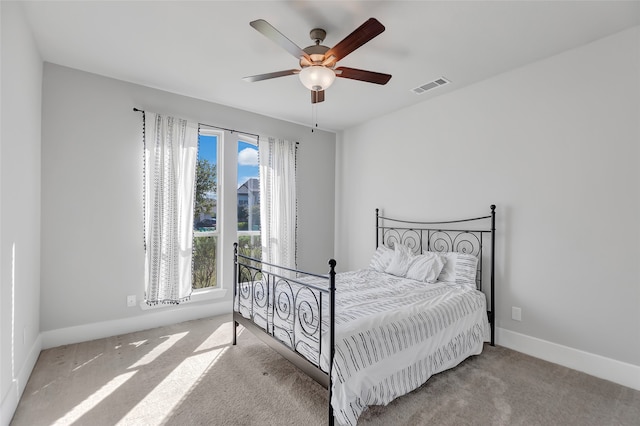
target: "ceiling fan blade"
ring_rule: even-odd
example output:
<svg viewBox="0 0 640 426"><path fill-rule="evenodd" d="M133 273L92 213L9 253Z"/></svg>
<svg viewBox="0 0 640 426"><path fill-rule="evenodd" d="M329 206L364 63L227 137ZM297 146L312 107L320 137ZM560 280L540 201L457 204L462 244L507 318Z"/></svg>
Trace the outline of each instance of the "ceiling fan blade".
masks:
<svg viewBox="0 0 640 426"><path fill-rule="evenodd" d="M289 69L291 70L286 70L257 75L251 76L243 77L243 80L250 82L255 82L274 78L292 75L300 73L298 69Z"/></svg>
<svg viewBox="0 0 640 426"><path fill-rule="evenodd" d="M322 102L325 100L324 91L325 90L320 90L322 91L311 91L311 100L312 104Z"/></svg>
<svg viewBox="0 0 640 426"><path fill-rule="evenodd" d="M259 32L283 48L295 57L299 59L306 58L311 62L310 56L298 46L281 33L266 21L261 19L250 22L250 25Z"/></svg>
<svg viewBox="0 0 640 426"><path fill-rule="evenodd" d="M378 35L384 32L385 28L376 18L370 18L364 23L341 41L328 51L325 53L325 57L335 56L337 62Z"/></svg>
<svg viewBox="0 0 640 426"><path fill-rule="evenodd" d="M339 67L334 70L337 77L338 77L356 80L378 84L383 85L387 83L391 79L392 75L381 73L363 70L345 67Z"/></svg>

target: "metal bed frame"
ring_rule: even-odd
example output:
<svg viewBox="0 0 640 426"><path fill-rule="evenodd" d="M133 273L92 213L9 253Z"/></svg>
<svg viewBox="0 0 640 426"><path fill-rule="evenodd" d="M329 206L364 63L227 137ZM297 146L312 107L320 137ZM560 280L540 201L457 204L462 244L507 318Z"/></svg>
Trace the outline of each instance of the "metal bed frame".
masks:
<svg viewBox="0 0 640 426"><path fill-rule="evenodd" d="M333 258L328 262L329 268L328 274L320 275L274 265L239 253L238 244L234 243L233 346L237 341L237 326L241 325L328 390L328 425L334 425L331 375L333 364L335 340L335 304L336 262ZM376 248L381 244L392 247L396 244L403 244L409 247L415 255L430 251L469 253L478 257L478 270L476 276L476 288L483 292L483 276L488 265L489 271L489 305L487 313L491 332L490 345L495 346L495 297L494 293L495 275L495 205L490 205L490 215L466 219L432 222L409 221L381 216L376 208ZM321 368L322 338L323 333L329 334L328 372ZM313 349L318 355L317 359L308 359L309 349ZM487 250L487 235L491 246ZM328 317L322 313L328 309ZM242 309L249 318L241 314Z"/></svg>

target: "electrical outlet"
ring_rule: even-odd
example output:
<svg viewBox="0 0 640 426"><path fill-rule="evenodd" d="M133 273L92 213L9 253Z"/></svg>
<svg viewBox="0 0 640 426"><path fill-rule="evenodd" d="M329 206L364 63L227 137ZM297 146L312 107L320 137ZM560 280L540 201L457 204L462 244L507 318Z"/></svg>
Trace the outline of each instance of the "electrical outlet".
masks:
<svg viewBox="0 0 640 426"><path fill-rule="evenodd" d="M134 295L131 295L127 296L127 306L130 307L135 307L136 305L136 296Z"/></svg>
<svg viewBox="0 0 640 426"><path fill-rule="evenodd" d="M512 307L512 319L516 321L522 321L522 312L520 307Z"/></svg>

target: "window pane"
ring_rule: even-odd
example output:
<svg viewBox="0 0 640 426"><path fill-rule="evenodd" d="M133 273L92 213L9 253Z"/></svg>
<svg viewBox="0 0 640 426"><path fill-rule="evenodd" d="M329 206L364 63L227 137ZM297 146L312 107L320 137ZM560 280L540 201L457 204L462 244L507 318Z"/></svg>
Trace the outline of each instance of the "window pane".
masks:
<svg viewBox="0 0 640 426"><path fill-rule="evenodd" d="M256 259L261 259L261 239L259 233L251 233L251 235L247 232L239 232L238 241L238 253Z"/></svg>
<svg viewBox="0 0 640 426"><path fill-rule="evenodd" d="M238 141L238 189L237 193L238 205L238 231L252 231L260 233L260 190L258 160L258 150L256 145L243 141Z"/></svg>
<svg viewBox="0 0 640 426"><path fill-rule="evenodd" d="M217 249L219 224L217 220L217 147L218 137L214 135L207 135L199 134L198 156L196 172L196 186L194 210L193 270L192 281L192 289L198 289L217 286Z"/></svg>
<svg viewBox="0 0 640 426"><path fill-rule="evenodd" d="M201 236L194 238L193 263L193 268L192 289L198 289L217 286L217 236Z"/></svg>
<svg viewBox="0 0 640 426"><path fill-rule="evenodd" d="M194 211L194 230L199 231L212 231L217 229L217 137L200 135L199 139L198 154L196 173L196 187Z"/></svg>
<svg viewBox="0 0 640 426"><path fill-rule="evenodd" d="M258 154L258 149L256 141L239 140L238 143L238 190L237 194L238 204L238 250L240 254L257 259L261 259L260 221L260 188Z"/></svg>

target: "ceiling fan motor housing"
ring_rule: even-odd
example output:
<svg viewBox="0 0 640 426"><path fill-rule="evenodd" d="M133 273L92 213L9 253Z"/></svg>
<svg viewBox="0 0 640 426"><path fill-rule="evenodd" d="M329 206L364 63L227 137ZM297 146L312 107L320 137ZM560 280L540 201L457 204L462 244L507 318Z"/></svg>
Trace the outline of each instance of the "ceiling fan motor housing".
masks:
<svg viewBox="0 0 640 426"><path fill-rule="evenodd" d="M313 63L311 65L305 58L301 58L300 63L300 67L305 67L313 65L317 65L323 62L325 58L325 54L329 49L329 47L322 45L315 45L309 46L303 49L304 52L308 54L311 59Z"/></svg>

